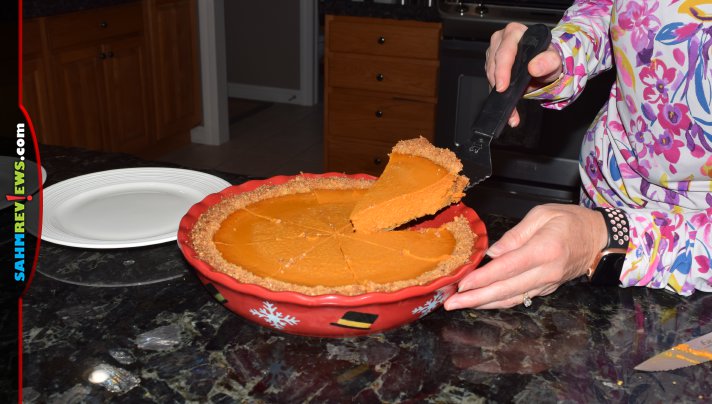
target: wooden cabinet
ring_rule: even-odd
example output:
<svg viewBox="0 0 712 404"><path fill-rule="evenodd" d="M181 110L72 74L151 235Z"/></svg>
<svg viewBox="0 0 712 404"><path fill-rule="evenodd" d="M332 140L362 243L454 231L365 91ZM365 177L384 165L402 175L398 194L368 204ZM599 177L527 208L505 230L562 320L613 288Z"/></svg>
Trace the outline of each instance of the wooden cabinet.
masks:
<svg viewBox="0 0 712 404"><path fill-rule="evenodd" d="M39 140L43 143L131 153L144 156L156 155L169 147L188 142L190 129L200 123L200 105L195 4L194 0L170 1L149 0L31 20L24 22L23 77L24 103L33 120L41 123L42 128L36 128ZM40 52L30 53L27 48L29 30L34 30ZM182 10L177 13L159 12L161 6ZM161 26L158 36L153 32Z"/></svg>
<svg viewBox="0 0 712 404"><path fill-rule="evenodd" d="M155 119L155 132L158 140L163 141L198 125L201 121L200 68L198 64L198 34L195 13L195 3L190 0L153 0L145 2L148 25L149 40L151 45Z"/></svg>
<svg viewBox="0 0 712 404"><path fill-rule="evenodd" d="M43 35L40 23L34 19L23 24L23 47L22 68L23 72L22 81L22 96L23 104L31 118L36 133L44 139L52 140L51 135L56 133L53 127L53 115L49 99L47 71L45 53L42 40Z"/></svg>
<svg viewBox="0 0 712 404"><path fill-rule="evenodd" d="M437 23L326 15L325 87L325 108L324 137L326 170L331 171L362 172L379 175L387 161L387 155L398 140L423 136L432 141L434 135L441 26Z"/></svg>
<svg viewBox="0 0 712 404"><path fill-rule="evenodd" d="M329 82L330 87L343 88L364 89L379 92L384 92L406 96L436 97L436 81L438 65L430 61L426 61L346 54L333 54L329 62L328 73L330 75Z"/></svg>
<svg viewBox="0 0 712 404"><path fill-rule="evenodd" d="M39 142L94 149L107 149L104 139L103 113L105 101L101 67L103 61L99 58L100 48L99 44L54 51L51 56L52 66L51 72L54 113L58 117L56 131L52 133L39 134Z"/></svg>
<svg viewBox="0 0 712 404"><path fill-rule="evenodd" d="M106 150L138 153L151 143L152 132L149 123L150 111L146 89L148 82L145 48L143 41L142 9L140 3L131 3L122 6L76 13L47 19L46 24L52 82L51 87L57 119L58 140L64 145ZM88 31L92 36L85 36Z"/></svg>
<svg viewBox="0 0 712 404"><path fill-rule="evenodd" d="M155 139L149 118L153 111L149 94L149 74L144 43L142 38L130 37L119 40L115 40L101 50L107 55L103 68L107 117L108 126L106 130L109 150L139 153L147 148Z"/></svg>

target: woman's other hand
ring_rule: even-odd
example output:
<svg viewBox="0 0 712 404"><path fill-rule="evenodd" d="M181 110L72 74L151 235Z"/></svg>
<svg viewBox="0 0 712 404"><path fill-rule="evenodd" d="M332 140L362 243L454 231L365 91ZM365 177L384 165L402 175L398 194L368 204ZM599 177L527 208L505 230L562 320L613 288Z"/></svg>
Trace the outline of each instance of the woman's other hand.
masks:
<svg viewBox="0 0 712 404"><path fill-rule="evenodd" d="M445 301L445 309L450 310L467 307L481 309L508 308L523 303L525 292L530 298L550 294L565 282L585 274L598 252L602 250L607 241L607 231L603 217L599 212L575 205L548 204L534 207L520 223L503 235L501 239L491 246L487 253L493 260L469 274L460 281L458 292Z"/></svg>
<svg viewBox="0 0 712 404"><path fill-rule="evenodd" d="M511 71L515 58L519 41L527 29L525 25L518 23L510 23L503 29L495 32L491 37L490 45L486 53L486 73L490 86L498 92L502 92L507 89L510 83ZM528 65L528 70L533 79L527 91L532 91L556 80L562 72L562 60L558 51L551 44L548 49L532 59ZM508 122L510 126L514 127L518 125L520 121L519 114L515 108Z"/></svg>

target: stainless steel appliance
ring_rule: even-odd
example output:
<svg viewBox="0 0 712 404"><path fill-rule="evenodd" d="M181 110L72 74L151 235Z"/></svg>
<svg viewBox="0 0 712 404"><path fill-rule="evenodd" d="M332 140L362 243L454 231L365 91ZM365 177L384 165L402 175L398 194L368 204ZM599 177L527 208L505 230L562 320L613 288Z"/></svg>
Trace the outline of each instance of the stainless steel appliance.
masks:
<svg viewBox="0 0 712 404"><path fill-rule="evenodd" d="M605 102L613 76L610 72L589 82L585 93L563 111L545 109L536 101L522 100L517 107L522 118L519 127L505 129L500 138L492 143L493 176L470 190L464 202L481 212L520 219L533 206L548 202L577 203L580 185L578 163L580 145L586 130ZM486 50L493 32L504 27L508 22L516 21L528 24L541 23L553 27L560 19L572 0L498 0L481 3L447 1L441 0L437 3L443 26L443 37L441 45L437 121L435 143L442 147L454 148L454 139L470 129L489 91L484 67Z"/></svg>

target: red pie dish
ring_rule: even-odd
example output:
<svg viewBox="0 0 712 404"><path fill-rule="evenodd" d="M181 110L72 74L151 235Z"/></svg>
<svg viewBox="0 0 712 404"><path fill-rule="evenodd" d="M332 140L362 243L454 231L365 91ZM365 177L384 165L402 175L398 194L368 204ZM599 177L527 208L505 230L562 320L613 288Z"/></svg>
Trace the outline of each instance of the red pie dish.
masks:
<svg viewBox="0 0 712 404"><path fill-rule="evenodd" d="M421 221L407 229L412 230L436 229L460 217L464 218L469 229L476 236L465 263L443 275L427 282L389 291L377 291L350 295L335 293L318 294L314 295L287 290L272 290L259 284L241 281L220 271L201 257L192 237L196 224L209 209L225 199L294 180L298 176L277 176L264 180L256 180L229 187L218 193L209 195L191 208L181 220L178 233L178 244L187 261L195 268L197 276L212 296L231 311L257 324L290 334L320 337L348 337L377 333L413 322L438 309L446 299L456 292L458 282L468 273L475 269L483 257L488 245L487 235L484 224L473 210L461 203L450 206L427 220ZM332 179L373 180L371 176L363 174L351 175L335 173L320 174L302 174L298 177L313 179Z"/></svg>

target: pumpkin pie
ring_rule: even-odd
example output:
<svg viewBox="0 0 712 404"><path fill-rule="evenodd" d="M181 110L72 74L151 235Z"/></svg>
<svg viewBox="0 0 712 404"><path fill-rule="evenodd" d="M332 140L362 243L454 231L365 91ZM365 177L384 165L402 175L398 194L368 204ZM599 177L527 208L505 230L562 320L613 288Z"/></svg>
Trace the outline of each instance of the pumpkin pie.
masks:
<svg viewBox="0 0 712 404"><path fill-rule="evenodd" d="M435 147L423 137L413 139L399 141L390 153L388 163L378 180L355 205L350 217L356 232L372 232L391 229L417 218L436 213L440 209L460 200L464 194L464 189L470 180L459 173L464 166L452 151Z"/></svg>
<svg viewBox="0 0 712 404"><path fill-rule="evenodd" d="M372 192L374 181L344 177L324 177L310 178L298 176L284 184L263 186L254 190L227 197L211 207L199 217L191 233L191 239L198 256L218 271L225 273L241 282L257 284L274 291L295 291L310 295L331 294L353 295L377 291L391 291L414 285L424 284L450 273L469 260L475 237L465 217L458 217L438 228L367 233L354 231L351 214L363 198Z"/></svg>

